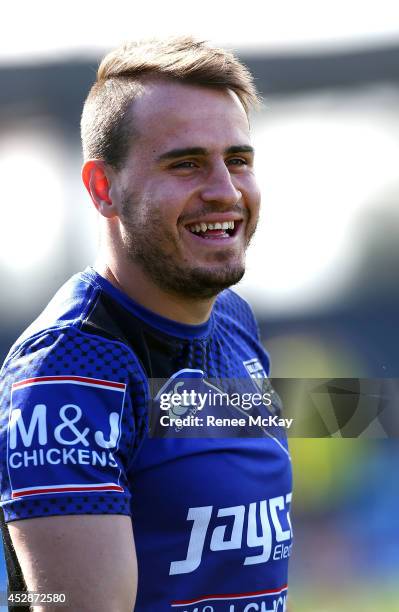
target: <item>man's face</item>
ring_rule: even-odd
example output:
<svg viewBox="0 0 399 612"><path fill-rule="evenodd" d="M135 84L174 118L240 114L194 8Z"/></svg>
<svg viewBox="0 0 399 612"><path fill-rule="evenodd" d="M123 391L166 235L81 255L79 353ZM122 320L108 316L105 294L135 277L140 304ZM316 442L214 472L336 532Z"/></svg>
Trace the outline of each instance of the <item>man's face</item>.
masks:
<svg viewBox="0 0 399 612"><path fill-rule="evenodd" d="M260 197L253 170L253 152L251 148L247 116L237 97L231 92L172 82L164 81L146 84L144 94L134 102L132 113L134 127L138 134L133 143L127 160L118 176L118 194L120 209L121 232L126 256L134 264L139 265L149 279L162 289L170 293L193 298L208 298L240 280L244 273L245 251L257 223Z"/></svg>

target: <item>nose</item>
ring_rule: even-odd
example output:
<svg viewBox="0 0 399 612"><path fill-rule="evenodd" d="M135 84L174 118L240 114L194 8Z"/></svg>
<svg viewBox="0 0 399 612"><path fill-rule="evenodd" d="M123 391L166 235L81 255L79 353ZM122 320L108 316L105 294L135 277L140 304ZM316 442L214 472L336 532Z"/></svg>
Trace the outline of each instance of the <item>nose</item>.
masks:
<svg viewBox="0 0 399 612"><path fill-rule="evenodd" d="M222 162L212 167L207 176L201 192L201 197L204 202L211 202L224 205L225 206L232 206L237 204L241 200L242 196L241 192L236 188L233 182L233 178L224 162Z"/></svg>

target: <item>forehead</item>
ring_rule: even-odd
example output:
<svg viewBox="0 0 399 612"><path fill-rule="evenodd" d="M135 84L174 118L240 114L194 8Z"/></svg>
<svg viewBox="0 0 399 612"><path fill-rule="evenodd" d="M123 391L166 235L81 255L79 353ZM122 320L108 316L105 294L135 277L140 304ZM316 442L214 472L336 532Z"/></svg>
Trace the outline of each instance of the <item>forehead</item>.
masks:
<svg viewBox="0 0 399 612"><path fill-rule="evenodd" d="M131 113L135 133L139 136L135 140L136 144L140 141L142 145L149 145L158 152L166 148L200 146L208 149L217 148L223 149L236 144L249 144L250 139L248 119L244 109L237 95L229 90L220 90L194 85L165 81L145 83L143 94L133 102Z"/></svg>

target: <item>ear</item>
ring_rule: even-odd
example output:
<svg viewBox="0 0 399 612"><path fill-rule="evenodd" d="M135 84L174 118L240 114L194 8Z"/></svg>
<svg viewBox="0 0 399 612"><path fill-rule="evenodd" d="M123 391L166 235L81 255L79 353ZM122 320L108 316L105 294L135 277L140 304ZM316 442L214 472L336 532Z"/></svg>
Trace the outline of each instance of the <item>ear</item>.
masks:
<svg viewBox="0 0 399 612"><path fill-rule="evenodd" d="M84 163L82 170L82 179L87 190L96 208L101 215L107 218L111 218L117 216L117 208L110 195L111 183L111 172L103 160L89 160Z"/></svg>

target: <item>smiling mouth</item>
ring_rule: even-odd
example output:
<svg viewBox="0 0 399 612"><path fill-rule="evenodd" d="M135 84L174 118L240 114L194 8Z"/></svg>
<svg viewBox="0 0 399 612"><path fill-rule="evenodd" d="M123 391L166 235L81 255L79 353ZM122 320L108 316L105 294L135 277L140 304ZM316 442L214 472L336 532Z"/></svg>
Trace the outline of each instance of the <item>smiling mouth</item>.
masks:
<svg viewBox="0 0 399 612"><path fill-rule="evenodd" d="M189 232L203 239L228 239L235 236L242 221L240 220L233 221L206 223L202 222L188 225L186 228Z"/></svg>

